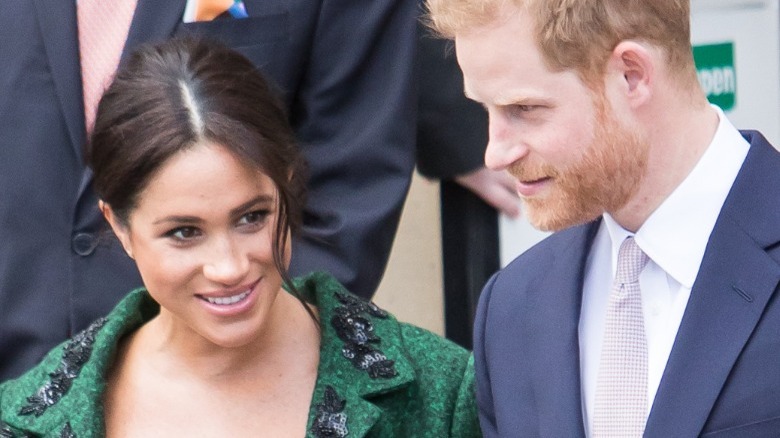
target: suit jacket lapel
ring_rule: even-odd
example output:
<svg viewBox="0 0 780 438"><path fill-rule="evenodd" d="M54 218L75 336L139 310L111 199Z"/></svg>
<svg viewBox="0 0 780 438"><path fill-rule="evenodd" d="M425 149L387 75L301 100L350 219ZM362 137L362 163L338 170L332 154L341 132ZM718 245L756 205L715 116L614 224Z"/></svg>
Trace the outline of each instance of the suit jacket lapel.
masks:
<svg viewBox="0 0 780 438"><path fill-rule="evenodd" d="M539 368L530 375L547 376L536 381L534 395L538 405L540 436L562 436L571 437L584 436L584 424L582 414L579 342L579 322L581 310L581 300L585 266L593 239L599 227L599 222L573 229L568 242L563 243L571 251L559 251L558 256L549 262L549 270L541 283L545 290L539 290L534 294L535 302L530 306L539 336L535 341L540 360L533 365Z"/></svg>
<svg viewBox="0 0 780 438"><path fill-rule="evenodd" d="M182 18L186 0L138 0L120 62L123 63L136 47L148 41L161 41L171 36ZM79 197L83 203L93 204L97 201L93 196L83 197L92 180L92 173L88 170L83 174L79 190ZM79 115L81 139L78 144L79 154L85 139L85 132L83 116L83 100L81 100L81 80L78 60L76 66L78 73L78 88L80 108ZM66 3L70 5L75 19L75 2L54 2L50 0L38 0L39 2ZM78 46L78 41L76 36L76 54Z"/></svg>
<svg viewBox="0 0 780 438"><path fill-rule="evenodd" d="M52 76L69 133L69 138L78 159L82 161L82 148L86 139L80 65L76 5L76 1L42 0L34 0L41 27L44 43L52 72ZM139 0L123 53L123 58L142 42L153 40L161 40L171 35L181 20L186 0Z"/></svg>
<svg viewBox="0 0 780 438"><path fill-rule="evenodd" d="M766 305L780 282L780 265L766 253L766 248L780 241L780 211L777 206L767 202L762 190L776 190L780 185L780 157L760 135L754 135L749 154L722 210L711 236L694 286L648 420L645 436L697 436L702 430L713 406L734 364L759 320Z"/></svg>
<svg viewBox="0 0 780 438"><path fill-rule="evenodd" d="M123 60L136 48L141 44L150 41L161 41L171 36L182 19L186 0L138 0L136 9L126 43L122 55Z"/></svg>
<svg viewBox="0 0 780 438"><path fill-rule="evenodd" d="M68 131L70 142L79 161L82 159L82 149L85 139L85 127L77 30L76 1L46 0L34 0L44 44L51 70L51 74Z"/></svg>

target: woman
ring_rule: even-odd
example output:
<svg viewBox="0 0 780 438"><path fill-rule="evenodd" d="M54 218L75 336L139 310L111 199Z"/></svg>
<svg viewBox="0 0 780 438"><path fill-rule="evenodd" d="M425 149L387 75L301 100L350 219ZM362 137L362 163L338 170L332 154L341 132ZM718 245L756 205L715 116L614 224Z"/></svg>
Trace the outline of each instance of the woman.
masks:
<svg viewBox="0 0 780 438"><path fill-rule="evenodd" d="M473 370L466 351L424 330L400 323L377 307L350 294L328 275L320 272L292 281L287 274L291 234L299 231L303 201L303 166L281 107L249 60L223 47L197 40L177 40L141 49L123 67L101 101L92 140L86 152L104 216L141 273L145 288L131 292L111 313L54 350L38 366L20 378L0 385L0 436L196 436L431 437L479 435L473 397Z"/></svg>

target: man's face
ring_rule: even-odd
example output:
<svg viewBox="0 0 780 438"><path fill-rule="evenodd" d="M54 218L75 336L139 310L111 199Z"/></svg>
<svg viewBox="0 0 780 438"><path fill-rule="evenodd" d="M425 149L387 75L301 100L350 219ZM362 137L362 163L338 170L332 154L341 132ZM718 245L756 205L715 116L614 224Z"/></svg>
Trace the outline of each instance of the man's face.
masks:
<svg viewBox="0 0 780 438"><path fill-rule="evenodd" d="M624 206L635 192L646 166L647 146L620 121L602 93L593 93L574 71L554 72L547 67L535 40L532 20L526 13L507 7L500 19L490 25L469 31L456 37L457 57L464 74L465 90L468 96L484 105L490 116L489 142L485 158L487 167L497 170L508 170L517 182L517 190L523 201L527 217L535 227L545 230L558 230L594 219L606 211L613 212Z"/></svg>

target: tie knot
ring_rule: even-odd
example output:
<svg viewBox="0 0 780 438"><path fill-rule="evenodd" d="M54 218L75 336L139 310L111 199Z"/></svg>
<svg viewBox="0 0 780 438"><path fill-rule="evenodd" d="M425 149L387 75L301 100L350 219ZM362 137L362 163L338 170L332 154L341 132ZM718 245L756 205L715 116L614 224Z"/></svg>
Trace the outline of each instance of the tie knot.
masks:
<svg viewBox="0 0 780 438"><path fill-rule="evenodd" d="M633 237L628 237L623 242L619 250L617 262L616 282L623 284L636 283L642 270L649 260L647 256L637 245Z"/></svg>

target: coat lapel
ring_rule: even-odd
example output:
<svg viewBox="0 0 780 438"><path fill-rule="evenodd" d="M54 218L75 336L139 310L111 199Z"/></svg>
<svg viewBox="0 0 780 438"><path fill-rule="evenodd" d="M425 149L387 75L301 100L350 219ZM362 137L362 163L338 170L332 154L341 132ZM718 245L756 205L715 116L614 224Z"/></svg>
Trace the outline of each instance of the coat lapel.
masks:
<svg viewBox="0 0 780 438"><path fill-rule="evenodd" d="M120 339L126 334L135 330L159 312L159 306L144 290L138 289L127 295L107 317L99 319L47 355L42 362L11 385L11 392L5 392L16 405L6 403L3 414L11 430L25 431L18 434L3 435L2 430L4 424L0 421L0 437L12 436L70 437L104 436L104 424L102 395L105 390L105 376L113 363Z"/></svg>
<svg viewBox="0 0 780 438"><path fill-rule="evenodd" d="M44 44L51 71L51 76L54 83L62 113L66 123L70 142L79 161L82 161L82 149L85 139L84 109L83 104L77 30L76 7L76 1L46 0L34 0Z"/></svg>
<svg viewBox="0 0 780 438"><path fill-rule="evenodd" d="M330 343L321 352L321 363L314 395L313 405L315 422L325 414L326 418L334 418L333 415L343 415L347 436L357 438L366 436L382 415L382 409L372 402L372 397L404 389L415 380L413 368L399 348L401 340L385 334L380 345L388 347L382 351L394 362L396 375L389 378L370 378L365 371L354 368L343 355L338 340L326 341L323 337L323 343ZM339 400L334 404L325 394L330 390ZM317 437L330 435L313 435ZM312 432L311 424L308 433Z"/></svg>
<svg viewBox="0 0 780 438"><path fill-rule="evenodd" d="M538 405L541 436L579 437L584 436L584 426L582 414L579 338L579 324L584 271L592 241L599 227L599 222L571 230L568 242L561 244L571 250L558 251L554 259L550 261L547 275L541 280L544 290L538 290L534 295L535 300L530 308L535 314L531 317L539 327L535 330L539 335L535 342L539 358L535 365L538 369L532 375L546 377L537 379L534 386L534 396Z"/></svg>
<svg viewBox="0 0 780 438"><path fill-rule="evenodd" d="M345 436L357 438L365 436L382 416L382 409L373 403L372 399L376 396L402 390L416 379L414 368L406 357L399 322L372 305L371 309L343 289L341 285L323 274L313 274L314 286L298 285L305 296L310 296L313 288L316 295L314 302L318 308L322 331L322 339L318 377L312 401L313 414L308 429L308 436ZM370 348L375 349L372 359L384 357L390 361L384 371L373 375L368 370L359 368L348 358L349 352L356 352L354 340L364 338L376 336L375 342L370 342ZM314 431L319 424L338 431L340 422L345 428L330 435L322 427L319 434Z"/></svg>
<svg viewBox="0 0 780 438"><path fill-rule="evenodd" d="M766 305L780 282L780 265L766 253L766 248L780 242L780 211L775 204L766 201L765 190L776 190L780 185L780 155L758 134L753 134L749 154L725 203L711 236L694 286L648 420L645 435L650 437L683 436L696 436L700 434L733 366L760 319Z"/></svg>

